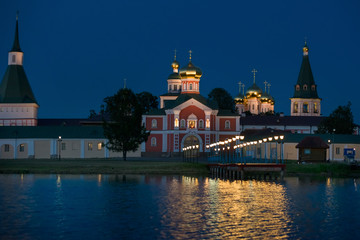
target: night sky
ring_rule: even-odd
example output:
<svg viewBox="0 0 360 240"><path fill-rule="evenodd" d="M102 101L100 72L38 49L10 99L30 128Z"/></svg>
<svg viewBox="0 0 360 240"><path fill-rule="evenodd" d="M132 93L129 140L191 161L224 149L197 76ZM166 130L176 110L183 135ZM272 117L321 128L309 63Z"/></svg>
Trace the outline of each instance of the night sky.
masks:
<svg viewBox="0 0 360 240"><path fill-rule="evenodd" d="M302 59L302 48L306 37L309 48L309 57L319 96L322 100L322 115L329 115L338 105L345 105L351 100L356 123L360 124L360 103L359 99L360 79L360 0L298 1L212 1L206 0L180 1L139 1L135 0L107 1L94 0L80 1L68 0L56 1L0 0L0 74L2 79L7 66L8 54L14 39L15 21L16 11L19 10L19 25L20 45L24 55L24 68L40 107L39 118L88 118L90 108L99 111L104 98L114 94L123 86L124 78L127 78L127 86L135 92L148 91L157 96L167 92L167 77L172 72L171 63L176 49L180 68L188 63L189 50L192 49L192 62L204 71L200 83L200 92L205 97L214 87L222 87L235 97L238 93L238 81L245 83L245 89L251 86L253 80L251 69L257 69L256 82L263 90L265 80L271 84L270 93L275 99L275 111L290 114L290 98L293 94Z"/></svg>

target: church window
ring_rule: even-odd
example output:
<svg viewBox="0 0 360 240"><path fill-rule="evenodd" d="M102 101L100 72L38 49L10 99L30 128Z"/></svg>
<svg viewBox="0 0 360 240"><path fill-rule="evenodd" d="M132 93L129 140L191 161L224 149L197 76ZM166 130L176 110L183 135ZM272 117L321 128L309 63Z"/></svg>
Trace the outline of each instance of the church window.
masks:
<svg viewBox="0 0 360 240"><path fill-rule="evenodd" d="M188 123L188 128L192 128L191 129L196 127L196 122L193 120L189 120Z"/></svg>
<svg viewBox="0 0 360 240"><path fill-rule="evenodd" d="M206 119L206 128L210 128L210 120L208 119Z"/></svg>
<svg viewBox="0 0 360 240"><path fill-rule="evenodd" d="M88 145L88 151L92 151L93 150L93 146L92 142L89 142Z"/></svg>
<svg viewBox="0 0 360 240"><path fill-rule="evenodd" d="M24 144L20 144L19 149L20 152L24 152L25 148L25 145Z"/></svg>
<svg viewBox="0 0 360 240"><path fill-rule="evenodd" d="M12 55L12 63L15 63L16 61L16 56L14 55Z"/></svg>
<svg viewBox="0 0 360 240"><path fill-rule="evenodd" d="M296 102L295 101L293 111L294 113L298 113L298 103Z"/></svg>
<svg viewBox="0 0 360 240"><path fill-rule="evenodd" d="M177 85L174 85L174 91L177 91Z"/></svg>
<svg viewBox="0 0 360 240"><path fill-rule="evenodd" d="M98 142L97 146L97 150L100 150L98 151L102 150L102 148L104 144L103 142Z"/></svg>
<svg viewBox="0 0 360 240"><path fill-rule="evenodd" d="M151 127L153 128L157 128L157 121L158 120L154 119L153 118Z"/></svg>
<svg viewBox="0 0 360 240"><path fill-rule="evenodd" d="M151 139L151 145L152 147L156 147L157 143L156 139L157 138L153 137Z"/></svg>
<svg viewBox="0 0 360 240"><path fill-rule="evenodd" d="M336 154L339 155L340 153L340 148L338 147L336 147Z"/></svg>
<svg viewBox="0 0 360 240"><path fill-rule="evenodd" d="M296 91L299 91L300 90L300 86L298 85L296 85Z"/></svg>
<svg viewBox="0 0 360 240"><path fill-rule="evenodd" d="M172 86L170 84L169 86L169 91L173 90L172 89Z"/></svg>
<svg viewBox="0 0 360 240"><path fill-rule="evenodd" d="M186 90L186 84L184 84L183 87L184 90Z"/></svg>
<svg viewBox="0 0 360 240"><path fill-rule="evenodd" d="M308 88L306 84L303 86L303 90L305 90L305 92Z"/></svg>
<svg viewBox="0 0 360 240"><path fill-rule="evenodd" d="M66 150L66 143L62 142L61 144L61 148L62 152L64 150Z"/></svg>
<svg viewBox="0 0 360 240"><path fill-rule="evenodd" d="M176 128L179 127L179 122L178 118L175 118L174 125Z"/></svg>
<svg viewBox="0 0 360 240"><path fill-rule="evenodd" d="M9 144L5 144L4 148L4 152L9 152L10 150L10 145Z"/></svg>
<svg viewBox="0 0 360 240"><path fill-rule="evenodd" d="M204 128L204 122L201 118L201 120L199 120L199 128Z"/></svg>
<svg viewBox="0 0 360 240"><path fill-rule="evenodd" d="M225 129L230 129L230 122L231 121L227 120L225 122Z"/></svg>
<svg viewBox="0 0 360 240"><path fill-rule="evenodd" d="M255 105L252 105L252 110L256 109L255 108Z"/></svg>
<svg viewBox="0 0 360 240"><path fill-rule="evenodd" d="M183 119L181 119L180 123L180 127L183 128L185 128L185 120Z"/></svg>
<svg viewBox="0 0 360 240"><path fill-rule="evenodd" d="M193 86L191 83L189 89L192 90L192 86Z"/></svg>
<svg viewBox="0 0 360 240"><path fill-rule="evenodd" d="M312 91L315 91L316 89L315 85L312 85L311 88Z"/></svg>
<svg viewBox="0 0 360 240"><path fill-rule="evenodd" d="M319 109L318 111L318 104L316 103L314 103L314 113L318 113Z"/></svg>
<svg viewBox="0 0 360 240"><path fill-rule="evenodd" d="M303 111L304 113L308 113L309 109L308 108L308 103L304 103L303 106Z"/></svg>

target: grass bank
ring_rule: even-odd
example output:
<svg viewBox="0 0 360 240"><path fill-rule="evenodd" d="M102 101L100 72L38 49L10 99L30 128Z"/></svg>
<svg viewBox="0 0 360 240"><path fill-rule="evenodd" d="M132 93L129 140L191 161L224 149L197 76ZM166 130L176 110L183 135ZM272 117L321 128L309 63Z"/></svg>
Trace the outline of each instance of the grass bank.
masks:
<svg viewBox="0 0 360 240"><path fill-rule="evenodd" d="M189 163L178 161L159 161L153 160L149 161L143 160L131 160L125 161L118 159L64 159L60 160L50 159L19 159L15 160L0 160L0 173L22 173L45 174L151 174L174 175L183 175L206 176L209 174L206 164L202 163Z"/></svg>
<svg viewBox="0 0 360 240"><path fill-rule="evenodd" d="M298 176L302 175L317 176L341 177L360 177L360 169L352 169L350 165L342 163L316 163L298 164L294 161L286 162L286 176Z"/></svg>

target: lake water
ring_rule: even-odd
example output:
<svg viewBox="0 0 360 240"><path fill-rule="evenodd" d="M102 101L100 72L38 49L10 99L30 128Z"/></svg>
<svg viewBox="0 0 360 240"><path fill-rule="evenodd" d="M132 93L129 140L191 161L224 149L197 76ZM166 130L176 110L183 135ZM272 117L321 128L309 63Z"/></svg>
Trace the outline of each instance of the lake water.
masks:
<svg viewBox="0 0 360 240"><path fill-rule="evenodd" d="M176 176L104 175L0 175L0 239L236 239L240 238L265 239L281 238L286 239L360 239L360 179L336 179L286 178L282 181L226 181L217 179Z"/></svg>

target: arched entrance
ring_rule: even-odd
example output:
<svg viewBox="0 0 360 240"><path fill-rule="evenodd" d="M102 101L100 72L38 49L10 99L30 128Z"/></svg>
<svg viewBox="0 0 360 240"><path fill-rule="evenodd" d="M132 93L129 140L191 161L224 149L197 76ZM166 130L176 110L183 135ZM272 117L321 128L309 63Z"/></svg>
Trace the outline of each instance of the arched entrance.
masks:
<svg viewBox="0 0 360 240"><path fill-rule="evenodd" d="M194 135L190 135L186 137L185 137L183 141L183 145L185 149L186 148L190 147L190 149L188 149L183 153L185 154L184 156L187 160L194 161L196 160L194 159L198 159L200 151L200 144L199 138Z"/></svg>

